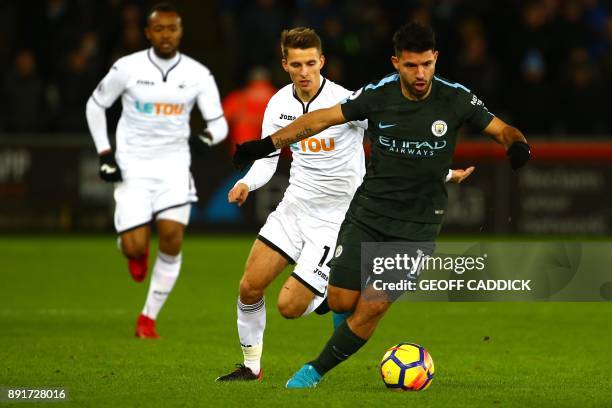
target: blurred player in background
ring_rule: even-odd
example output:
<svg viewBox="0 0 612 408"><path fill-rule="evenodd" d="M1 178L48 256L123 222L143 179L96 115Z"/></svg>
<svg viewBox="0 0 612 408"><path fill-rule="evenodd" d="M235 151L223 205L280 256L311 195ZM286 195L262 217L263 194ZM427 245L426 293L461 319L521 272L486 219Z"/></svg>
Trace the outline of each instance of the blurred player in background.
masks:
<svg viewBox="0 0 612 408"><path fill-rule="evenodd" d="M361 183L366 168L362 143L364 129L368 123L355 121L330 127L316 137L291 145L293 159L291 167L289 185L280 204L269 216L256 239L250 252L240 284L237 306L239 339L244 355L244 364L238 364L236 370L217 379L219 381L242 381L262 379L261 359L266 318L264 291L289 263L297 265L283 285L278 298L278 307L280 314L289 319L304 316L314 311L323 313L329 311L325 301L329 271L328 261L332 255L339 228L354 192ZM295 28L281 33L282 66L292 81L272 97L267 105L261 131L262 136L270 135L309 111L333 106L350 96L352 92L324 78L320 72L325 62L320 38L313 29ZM276 172L280 149L256 161L247 174L228 192L228 200L242 206L250 192L266 184ZM453 181L460 182L472 172L458 170Z"/></svg>
<svg viewBox="0 0 612 408"><path fill-rule="evenodd" d="M319 134L329 128L358 120L367 120L372 143L372 156L363 182L355 194L340 230L331 265L328 300L331 309L338 312L353 312L350 317L337 327L318 357L305 365L287 382L287 388L314 388L327 372L359 350L372 335L378 323L395 299L385 291L369 298L362 296L376 290L367 282L362 288L361 271L361 242L418 242L431 245L439 233L447 199L443 181L454 152L458 130L464 122L480 129L505 147L513 170L524 166L530 157L530 150L522 133L491 114L480 100L464 86L434 76L438 54L432 28L412 22L400 28L394 35L395 56L390 57L396 72L375 83L368 84L342 103L304 115L283 129L263 139L238 146L234 159L236 165L243 165L254 159L264 157L280 148Z"/></svg>
<svg viewBox="0 0 612 408"><path fill-rule="evenodd" d="M198 201L190 170L190 145L195 152L203 151L225 139L228 127L222 111L218 90L213 76L205 66L178 51L182 33L181 18L173 4L163 3L153 7L148 15L145 33L152 47L119 59L94 91L86 106L87 121L99 156L100 165L99 174L102 179L115 184L115 226L123 254L128 258L128 267L133 279L138 282L143 281L147 275L151 222L155 219L159 240L159 249L153 270L145 306L137 321L136 336L143 338L157 338L155 322L159 312L176 282L181 266L181 249L185 227L188 223L192 202ZM112 152L108 137L105 112L120 95L122 103L122 113L116 129L116 152ZM208 127L198 134L191 134L189 124L191 110L196 102Z"/></svg>

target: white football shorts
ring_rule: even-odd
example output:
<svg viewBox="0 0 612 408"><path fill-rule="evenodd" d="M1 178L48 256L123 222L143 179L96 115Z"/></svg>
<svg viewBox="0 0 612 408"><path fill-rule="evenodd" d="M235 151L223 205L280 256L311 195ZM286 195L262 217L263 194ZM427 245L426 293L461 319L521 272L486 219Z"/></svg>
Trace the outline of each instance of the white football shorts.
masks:
<svg viewBox="0 0 612 408"><path fill-rule="evenodd" d="M327 264L332 258L340 225L326 221L310 216L305 210L290 202L283 200L268 217L264 225L259 232L258 239L281 254L292 264L296 264L292 276L306 286L316 295L322 297L326 296L330 268Z"/></svg>
<svg viewBox="0 0 612 408"><path fill-rule="evenodd" d="M189 170L174 172L167 174L149 174L146 178L141 175L135 176L124 176L124 181L116 184L114 195L116 203L114 220L117 233L120 234L147 224L156 219L165 219L175 221L182 224L187 225L189 221L191 203L197 201L197 197L194 182Z"/></svg>

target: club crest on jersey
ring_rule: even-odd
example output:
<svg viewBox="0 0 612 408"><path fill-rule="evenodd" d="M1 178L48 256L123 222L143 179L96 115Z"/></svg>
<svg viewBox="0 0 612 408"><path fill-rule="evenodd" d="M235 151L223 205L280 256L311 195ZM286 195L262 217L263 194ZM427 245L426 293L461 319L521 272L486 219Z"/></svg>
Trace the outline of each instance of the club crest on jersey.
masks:
<svg viewBox="0 0 612 408"><path fill-rule="evenodd" d="M334 257L339 258L343 251L343 249L342 245L338 245L335 252Z"/></svg>
<svg viewBox="0 0 612 408"><path fill-rule="evenodd" d="M439 137L443 136L447 131L448 127L446 123L442 120L437 120L432 124L431 129L434 136Z"/></svg>

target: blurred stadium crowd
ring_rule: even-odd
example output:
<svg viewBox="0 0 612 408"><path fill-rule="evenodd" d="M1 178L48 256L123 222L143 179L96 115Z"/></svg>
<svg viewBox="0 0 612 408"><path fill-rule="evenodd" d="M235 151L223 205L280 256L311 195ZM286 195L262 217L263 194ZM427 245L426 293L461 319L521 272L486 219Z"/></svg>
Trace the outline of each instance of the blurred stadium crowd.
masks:
<svg viewBox="0 0 612 408"><path fill-rule="evenodd" d="M413 19L430 22L437 31L440 56L437 71L439 75L465 84L484 100L490 109L530 135L549 137L603 137L612 132L612 105L608 97L612 92L612 0L449 0L445 1L423 0L210 0L206 1L175 1L184 18L185 34L182 49L212 69L224 98L224 106L234 134L258 138L259 118L271 93L289 81L280 66L278 41L281 30L300 25L314 27L322 37L327 60L324 75L352 90L391 71L391 35L401 23ZM0 113L0 131L7 133L32 132L87 132L83 107L92 90L116 58L147 47L143 32L146 14L153 2L112 0L5 0L0 3L3 24L0 30L0 75L4 105Z"/></svg>

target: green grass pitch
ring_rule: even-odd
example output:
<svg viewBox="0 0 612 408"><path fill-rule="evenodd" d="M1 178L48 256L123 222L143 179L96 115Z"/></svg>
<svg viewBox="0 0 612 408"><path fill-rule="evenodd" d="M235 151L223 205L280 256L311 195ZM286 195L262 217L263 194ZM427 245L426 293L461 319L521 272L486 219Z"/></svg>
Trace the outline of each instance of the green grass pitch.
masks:
<svg viewBox="0 0 612 408"><path fill-rule="evenodd" d="M397 303L384 319L370 342L355 356L328 374L316 390L285 391L284 383L301 364L315 357L331 333L331 316L312 316L292 321L284 320L275 309L280 280L269 290L267 298L268 319L263 358L264 381L256 384L216 384L214 378L229 371L241 358L235 323L237 286L252 238L186 236L182 274L158 320L159 341L143 341L133 338L134 322L142 307L148 285L132 282L112 236L0 237L0 387L63 387L69 389L70 401L53 405L88 406L157 406L316 407L320 406L503 407L600 407L612 405L612 303ZM417 393L387 391L381 381L377 364L387 348L401 341L417 342L428 349L434 360L437 375L428 391Z"/></svg>

